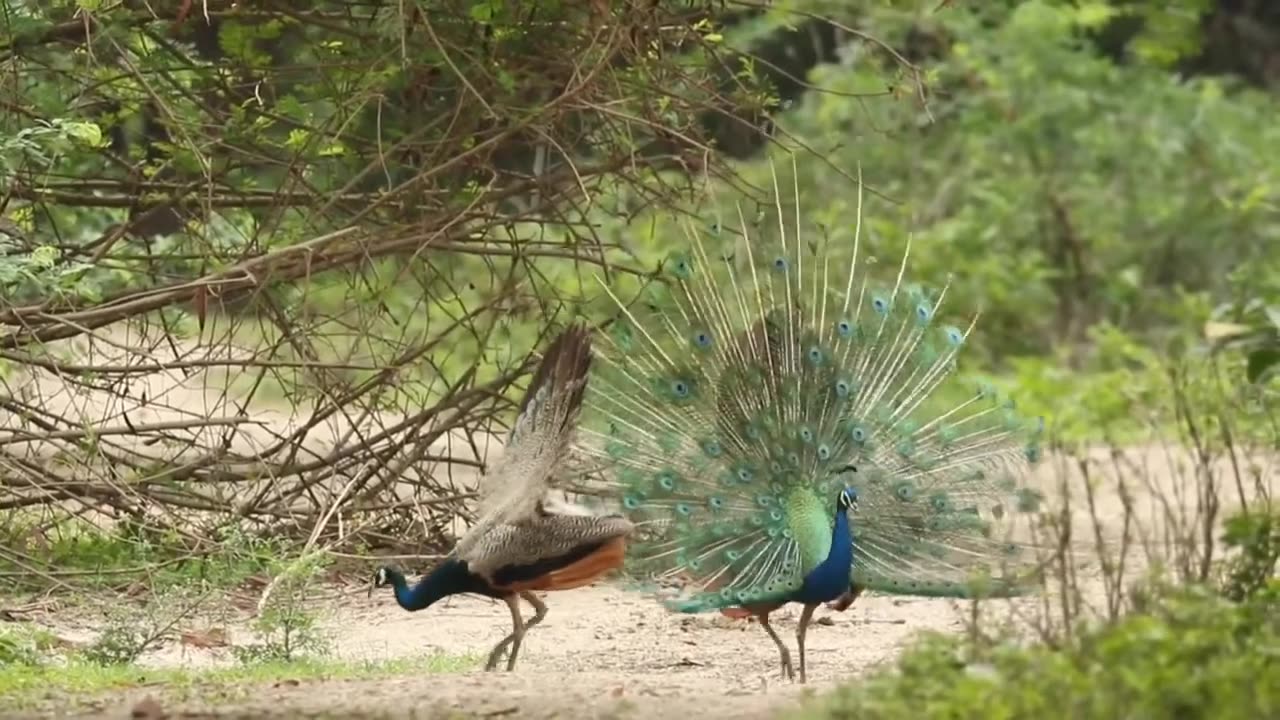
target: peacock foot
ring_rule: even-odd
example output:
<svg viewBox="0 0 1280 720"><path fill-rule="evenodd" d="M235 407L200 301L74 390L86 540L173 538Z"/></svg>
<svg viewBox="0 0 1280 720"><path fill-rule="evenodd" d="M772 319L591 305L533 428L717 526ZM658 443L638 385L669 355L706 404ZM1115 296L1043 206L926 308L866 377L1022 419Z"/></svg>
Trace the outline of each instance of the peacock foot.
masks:
<svg viewBox="0 0 1280 720"><path fill-rule="evenodd" d="M781 673L783 678L794 682L795 678L795 673L791 661L789 652L785 652L781 654Z"/></svg>
<svg viewBox="0 0 1280 720"><path fill-rule="evenodd" d="M492 650L485 666L485 671L494 671L499 663L506 655L510 643L507 641L503 641Z"/></svg>

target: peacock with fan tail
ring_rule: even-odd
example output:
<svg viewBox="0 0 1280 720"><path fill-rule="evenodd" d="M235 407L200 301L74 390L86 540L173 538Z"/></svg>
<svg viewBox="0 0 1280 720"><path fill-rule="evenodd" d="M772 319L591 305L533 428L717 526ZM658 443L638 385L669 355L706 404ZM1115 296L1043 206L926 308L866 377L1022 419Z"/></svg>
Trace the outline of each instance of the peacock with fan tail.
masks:
<svg viewBox="0 0 1280 720"><path fill-rule="evenodd" d="M547 494L555 478L562 478L591 364L591 332L580 324L564 331L550 344L523 398L503 455L480 481L481 502L476 523L462 536L453 551L417 584L410 586L403 574L391 566L378 568L371 588L391 585L397 603L407 611L419 611L450 595L471 593L503 600L511 611L513 630L491 651L485 670L493 670L509 647L507 670L513 670L525 632L545 619L547 607L533 592L571 589L587 585L623 565L626 541L633 524L619 515L598 515L586 509L558 502ZM533 606L536 615L526 624L519 613L521 598Z"/></svg>
<svg viewBox="0 0 1280 720"><path fill-rule="evenodd" d="M688 246L669 256L658 292L634 307L609 291L620 313L601 341L576 450L596 466L590 483L621 498L623 512L636 526L628 552L629 572L664 584L683 583L683 594L666 602L673 611L755 615L778 647L783 675L794 678L789 651L768 623L769 613L790 602L804 606L797 631L800 682L806 681L805 635L816 606L827 602L843 610L862 590L937 597L1016 596L1035 588L1036 564L1026 545L999 531L1035 514L1041 496L1024 482L1038 456L1042 420L1025 420L988 384L969 388L956 376L956 361L975 323L949 324L940 317L946 291L905 282L909 245L894 277L878 285L860 255L861 193L850 259L835 267L831 256L851 250L800 239L799 194L796 190L795 235L789 236L774 174L777 235L766 240L748 227L739 208L740 233L730 234L719 220L708 229L687 224Z"/></svg>

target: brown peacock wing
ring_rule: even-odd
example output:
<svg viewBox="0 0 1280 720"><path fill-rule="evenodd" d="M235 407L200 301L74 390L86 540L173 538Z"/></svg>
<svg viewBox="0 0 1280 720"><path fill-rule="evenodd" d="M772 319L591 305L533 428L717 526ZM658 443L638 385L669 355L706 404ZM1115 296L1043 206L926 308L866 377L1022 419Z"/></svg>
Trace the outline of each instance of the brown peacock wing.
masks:
<svg viewBox="0 0 1280 720"><path fill-rule="evenodd" d="M591 363L591 337L589 329L582 325L574 325L561 333L548 348L522 400L517 417L502 455L481 479L479 485L480 502L477 522L460 541L456 552L461 556L473 552L477 544L488 540L488 534L507 524L517 523L533 515L568 454Z"/></svg>

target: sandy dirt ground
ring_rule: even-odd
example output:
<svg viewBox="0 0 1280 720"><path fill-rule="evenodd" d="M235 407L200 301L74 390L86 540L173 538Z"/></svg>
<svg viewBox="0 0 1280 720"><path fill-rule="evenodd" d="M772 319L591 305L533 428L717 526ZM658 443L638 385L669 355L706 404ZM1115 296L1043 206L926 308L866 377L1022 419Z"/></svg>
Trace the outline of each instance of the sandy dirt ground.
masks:
<svg viewBox="0 0 1280 720"><path fill-rule="evenodd" d="M485 673L479 668L490 647L509 630L509 616L503 604L473 597L454 598L417 614L404 613L386 593L367 598L363 588L347 588L340 603L327 603L325 625L339 658L380 659L438 653L476 657L474 669L376 680L287 682L256 688L234 703L211 706L207 699L175 703L165 698L163 689L146 687L61 709L50 707L45 716L127 718L140 700L153 695L171 717L499 717L544 718L649 717L696 707L703 718L764 718L783 707L796 704L804 694L818 692L893 659L911 635L922 630L958 631L964 625L960 606L950 601L867 595L843 614L821 609L808 635L809 684L802 686L781 679L775 647L756 624L710 615L689 616L669 613L654 601L608 584L547 596L550 612L542 624L528 633L515 672ZM146 659L148 665L225 663L225 652L174 647ZM783 609L774 615L773 625L793 648L798 610ZM91 628L65 625L60 634L74 637Z"/></svg>

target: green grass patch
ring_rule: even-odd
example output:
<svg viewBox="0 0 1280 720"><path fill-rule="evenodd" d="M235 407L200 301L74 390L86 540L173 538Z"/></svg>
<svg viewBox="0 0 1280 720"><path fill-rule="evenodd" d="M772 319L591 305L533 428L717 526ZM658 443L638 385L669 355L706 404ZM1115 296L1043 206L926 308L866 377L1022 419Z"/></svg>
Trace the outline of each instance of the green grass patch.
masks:
<svg viewBox="0 0 1280 720"><path fill-rule="evenodd" d="M10 512L0 517L0 543L24 553L23 563L0 556L0 571L40 588L46 585L46 578L30 571L29 562L57 575L67 583L86 590L117 587L143 576L158 586L172 587L194 584L218 587L234 587L250 576L270 571L273 561L285 554L286 544L254 538L229 525L213 533L218 545L216 551L192 554L187 541L172 530L156 529L126 519L107 529L80 518L68 517L51 524L37 513Z"/></svg>
<svg viewBox="0 0 1280 720"><path fill-rule="evenodd" d="M158 694L181 700L212 697L230 699L244 696L256 686L286 680L311 681L379 678L410 674L458 672L479 667L480 656L465 655L430 654L375 661L339 660L302 660L291 662L267 662L208 669L164 668L146 668L133 665L106 666L77 661L61 665L0 664L0 704L10 707L30 707L92 698L97 695L143 687L154 688Z"/></svg>

